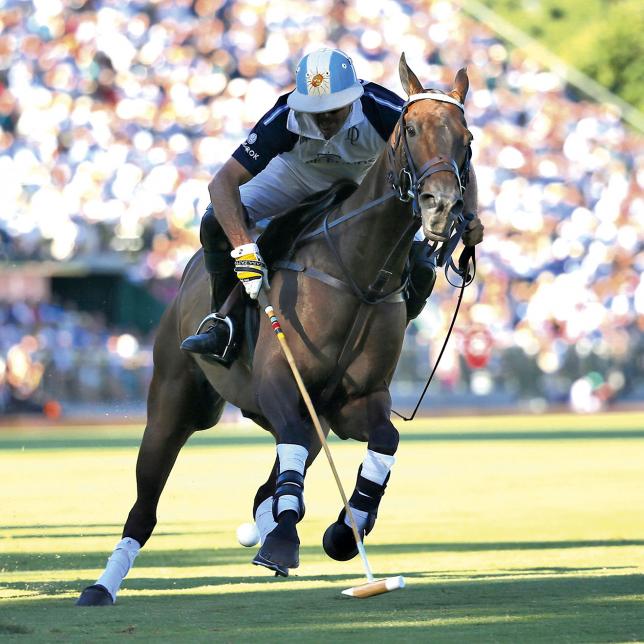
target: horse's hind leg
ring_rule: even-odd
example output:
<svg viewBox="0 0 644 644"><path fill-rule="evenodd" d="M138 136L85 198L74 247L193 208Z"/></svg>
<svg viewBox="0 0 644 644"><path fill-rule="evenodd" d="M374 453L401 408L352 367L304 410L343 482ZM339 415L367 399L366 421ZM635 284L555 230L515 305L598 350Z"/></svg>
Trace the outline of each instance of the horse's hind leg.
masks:
<svg viewBox="0 0 644 644"><path fill-rule="evenodd" d="M388 391L379 391L352 401L343 407L331 421L334 429L340 436L368 442L367 455L359 468L355 488L348 502L362 538L370 533L374 526L380 501L385 491L399 441L399 433L389 419L391 408L391 400ZM336 522L330 525L324 534L323 546L326 552L331 558L342 561L353 558L358 552L356 542L344 509L342 509Z"/></svg>
<svg viewBox="0 0 644 644"><path fill-rule="evenodd" d="M225 402L213 389L193 361L178 349L179 342L174 321L174 306L166 314L161 322L154 349L154 370L148 397L147 423L139 451L136 468L137 498L129 514L123 530L122 539L117 545L104 572L94 585L83 591L76 605L103 605L112 604L122 581L128 572L141 547L147 542L156 524L156 510L160 496L181 448L195 430L211 427L219 421Z"/></svg>

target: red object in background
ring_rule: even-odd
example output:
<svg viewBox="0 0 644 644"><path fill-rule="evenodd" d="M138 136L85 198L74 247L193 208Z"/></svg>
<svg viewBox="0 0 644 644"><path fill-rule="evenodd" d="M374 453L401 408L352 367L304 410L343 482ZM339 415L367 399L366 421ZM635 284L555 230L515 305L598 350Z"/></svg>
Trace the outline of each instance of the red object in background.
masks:
<svg viewBox="0 0 644 644"><path fill-rule="evenodd" d="M469 367L473 369L485 368L490 360L493 344L493 339L491 333L484 327L478 326L470 329L466 334L464 340L464 353L466 361Z"/></svg>
<svg viewBox="0 0 644 644"><path fill-rule="evenodd" d="M43 412L45 416L49 419L55 420L61 417L62 410L61 406L59 402L55 400L49 400L44 404L43 408Z"/></svg>

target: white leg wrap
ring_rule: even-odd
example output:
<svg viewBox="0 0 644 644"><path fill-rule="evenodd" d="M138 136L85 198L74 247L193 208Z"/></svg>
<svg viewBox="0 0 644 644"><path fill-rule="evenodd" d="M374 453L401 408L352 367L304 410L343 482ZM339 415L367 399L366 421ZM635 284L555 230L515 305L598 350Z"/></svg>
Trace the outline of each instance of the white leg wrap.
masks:
<svg viewBox="0 0 644 644"><path fill-rule="evenodd" d="M362 467L361 476L380 485L383 485L395 461L395 456L383 454L368 449L367 454L363 462Z"/></svg>
<svg viewBox="0 0 644 644"><path fill-rule="evenodd" d="M364 511L356 509L351 506L351 508L357 527L359 533L362 534L365 529L367 525L368 517L368 513ZM347 513L345 516L344 522L347 526L351 527L351 522Z"/></svg>
<svg viewBox="0 0 644 644"><path fill-rule="evenodd" d="M300 506L297 497L290 495L284 495L279 498L278 505L278 515L285 511L290 510L295 511L299 516L299 510Z"/></svg>
<svg viewBox="0 0 644 644"><path fill-rule="evenodd" d="M308 450L303 446L295 444L281 444L277 446L277 453L279 460L279 473L289 470L293 470L303 475L305 470L305 466L308 455Z"/></svg>
<svg viewBox="0 0 644 644"><path fill-rule="evenodd" d="M116 546L112 554L109 558L104 572L99 578L96 583L102 585L109 591L114 601L123 580L128 573L141 547L137 541L131 538L123 538Z"/></svg>
<svg viewBox="0 0 644 644"><path fill-rule="evenodd" d="M301 445L293 444L281 444L277 446L277 452L279 460L279 473L289 470L293 470L303 475L305 471L305 466L308 455L308 450ZM278 515L287 510L292 510L299 514L300 505L297 497L290 495L285 495L279 498L278 505Z"/></svg>
<svg viewBox="0 0 644 644"><path fill-rule="evenodd" d="M273 517L272 509L273 497L271 496L260 503L255 513L255 522L260 535L260 545L263 545L266 535L272 531L277 525Z"/></svg>

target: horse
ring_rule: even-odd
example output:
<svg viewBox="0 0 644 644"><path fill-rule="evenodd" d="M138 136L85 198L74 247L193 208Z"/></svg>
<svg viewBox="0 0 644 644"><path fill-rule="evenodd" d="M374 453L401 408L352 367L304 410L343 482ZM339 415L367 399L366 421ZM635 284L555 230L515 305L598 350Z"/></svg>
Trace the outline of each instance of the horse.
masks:
<svg viewBox="0 0 644 644"><path fill-rule="evenodd" d="M307 227L287 262L275 263L266 297L280 316L282 327L305 383L325 427L341 438L366 442L370 450L394 457L399 443L399 433L391 421L390 383L401 351L407 320L401 288L414 235L420 228L428 241L446 244L463 210L472 136L465 122L463 104L470 84L464 68L457 73L452 91L425 90L402 54L399 69L402 86L409 97L393 134L358 188L344 202ZM261 315L253 356L246 346L230 367L179 351L181 339L192 333L210 309L208 282L200 251L188 262L177 295L161 319L153 350L154 368L147 401L147 421L136 463L137 497L124 525L123 540L144 547L155 527L157 503L180 450L193 432L213 427L220 420L226 400L274 436L276 443L307 445L307 469L322 448L304 411L300 394L268 320ZM253 561L284 575L299 564L299 542L296 525L304 511L299 515L286 511L274 517L275 526ZM342 561L357 554L355 539L342 522L343 513L326 531L323 543L328 554ZM302 499L304 480L281 480L277 458L265 483L258 488L253 505L254 517L259 504L285 491ZM77 603L82 605L114 603L101 585L87 587ZM368 535L373 526L383 486L369 507ZM121 568L124 578L134 557ZM354 498L361 479L359 471Z"/></svg>

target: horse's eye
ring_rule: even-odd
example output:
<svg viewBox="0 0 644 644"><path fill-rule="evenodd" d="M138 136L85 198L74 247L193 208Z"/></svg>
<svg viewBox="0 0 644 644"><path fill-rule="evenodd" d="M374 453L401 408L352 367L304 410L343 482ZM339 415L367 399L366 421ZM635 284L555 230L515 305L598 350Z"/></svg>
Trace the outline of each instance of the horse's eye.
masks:
<svg viewBox="0 0 644 644"><path fill-rule="evenodd" d="M407 125L405 128L407 134L412 137L416 135L416 131L414 127L410 125Z"/></svg>

